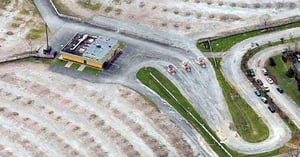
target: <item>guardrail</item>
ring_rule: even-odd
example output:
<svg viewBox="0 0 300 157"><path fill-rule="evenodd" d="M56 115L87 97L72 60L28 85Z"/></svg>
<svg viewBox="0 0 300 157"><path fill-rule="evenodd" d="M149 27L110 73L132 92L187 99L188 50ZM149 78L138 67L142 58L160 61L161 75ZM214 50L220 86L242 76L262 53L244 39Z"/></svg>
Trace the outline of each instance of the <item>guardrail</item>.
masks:
<svg viewBox="0 0 300 157"><path fill-rule="evenodd" d="M50 0L50 2L58 16L73 20L75 20L81 22L82 21L81 18L76 17L62 14L59 12L52 0Z"/></svg>
<svg viewBox="0 0 300 157"><path fill-rule="evenodd" d="M84 21L80 18L63 14L58 11L60 10L58 10L53 2L53 0L49 0L56 13L59 17L64 18L75 21L88 24L92 26L94 26L107 30L111 31L115 31L115 32L119 30L117 27L111 26L106 24L93 22L88 21ZM185 49L178 46L177 46L171 42L166 40L162 40L156 39L152 37L147 36L130 31L126 30L120 30L119 33L122 34L135 38L141 39L147 41L159 44L167 46L169 46L180 49L180 50L184 51Z"/></svg>

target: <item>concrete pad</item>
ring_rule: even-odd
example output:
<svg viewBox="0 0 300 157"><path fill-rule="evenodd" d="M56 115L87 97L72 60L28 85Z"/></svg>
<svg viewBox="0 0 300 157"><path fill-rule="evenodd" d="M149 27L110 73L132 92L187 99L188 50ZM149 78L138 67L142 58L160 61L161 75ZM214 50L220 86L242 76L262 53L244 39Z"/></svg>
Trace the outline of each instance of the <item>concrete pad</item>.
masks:
<svg viewBox="0 0 300 157"><path fill-rule="evenodd" d="M87 65L82 64L77 70L79 71L83 71L86 66Z"/></svg>
<svg viewBox="0 0 300 157"><path fill-rule="evenodd" d="M74 62L68 61L66 65L65 66L66 68L70 68L73 63Z"/></svg>

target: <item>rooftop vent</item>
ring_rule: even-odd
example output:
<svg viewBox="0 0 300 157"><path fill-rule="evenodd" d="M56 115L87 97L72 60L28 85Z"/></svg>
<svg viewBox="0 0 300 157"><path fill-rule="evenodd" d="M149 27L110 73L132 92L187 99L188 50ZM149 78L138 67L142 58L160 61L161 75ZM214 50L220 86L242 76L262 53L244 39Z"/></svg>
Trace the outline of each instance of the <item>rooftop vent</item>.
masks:
<svg viewBox="0 0 300 157"><path fill-rule="evenodd" d="M94 42L94 39L90 38L88 41L89 45L90 44Z"/></svg>

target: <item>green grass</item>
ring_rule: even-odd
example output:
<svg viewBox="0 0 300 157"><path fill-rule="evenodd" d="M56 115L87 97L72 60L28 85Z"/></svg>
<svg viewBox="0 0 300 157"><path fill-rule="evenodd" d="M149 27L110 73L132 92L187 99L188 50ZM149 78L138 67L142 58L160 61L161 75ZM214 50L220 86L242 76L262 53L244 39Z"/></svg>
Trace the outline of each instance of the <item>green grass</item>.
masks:
<svg viewBox="0 0 300 157"><path fill-rule="evenodd" d="M84 72L88 74L94 75L98 76L101 72L101 71L102 70L98 69L92 67L86 66L83 71Z"/></svg>
<svg viewBox="0 0 300 157"><path fill-rule="evenodd" d="M280 87L282 87L285 93L292 98L293 102L294 100L300 107L300 92L298 89L296 80L294 78L290 78L286 76L286 72L287 72L290 66L292 66L292 63L287 64L282 61L281 56L283 55L279 55L272 58L276 61L276 66L273 67L268 64L270 63L266 63L266 66L271 75L275 77Z"/></svg>
<svg viewBox="0 0 300 157"><path fill-rule="evenodd" d="M78 4L84 8L89 9L93 11L98 11L100 9L101 5L100 3L93 4L89 2L88 2L85 0L81 0L77 1Z"/></svg>
<svg viewBox="0 0 300 157"><path fill-rule="evenodd" d="M127 45L123 42L119 42L119 47L118 48L122 49Z"/></svg>
<svg viewBox="0 0 300 157"><path fill-rule="evenodd" d="M58 59L56 59L52 61L51 65L64 66L67 64L67 61Z"/></svg>
<svg viewBox="0 0 300 157"><path fill-rule="evenodd" d="M75 63L71 63L73 64L70 66L71 69L76 70L82 65L78 63L73 62Z"/></svg>
<svg viewBox="0 0 300 157"><path fill-rule="evenodd" d="M227 104L235 125L237 131L241 137L245 140L249 142L260 142L268 138L269 134L269 130L268 128L263 121L255 112L245 101L237 92L226 80L223 75L221 71L220 66L221 59L216 59L217 66L214 65L215 71L219 84L222 89L223 94L226 100Z"/></svg>
<svg viewBox="0 0 300 157"><path fill-rule="evenodd" d="M234 35L227 37L222 38L214 40L211 40L211 44L213 52L223 52L228 50L234 45L239 42L248 38L256 36L261 34L263 34L258 31L254 31L252 32L248 32L241 34ZM197 43L197 47L203 52L209 52L210 50L203 47L201 43Z"/></svg>
<svg viewBox="0 0 300 157"><path fill-rule="evenodd" d="M45 29L41 27L39 28L34 28L30 30L26 36L26 39L29 40L36 40L40 38L41 38L41 37L45 31Z"/></svg>
<svg viewBox="0 0 300 157"><path fill-rule="evenodd" d="M218 155L224 157L228 156L214 141L202 127L198 124L196 120L200 121L218 141L220 141L216 135L207 124L205 120L200 116L188 101L180 92L173 83L158 71L156 69L149 67L145 68L138 70L137 77L140 81L151 89L175 108L177 112L178 112L197 130L211 147ZM282 149L277 149L273 151L265 153L250 155L242 154L232 150L226 146L227 145L222 144L234 157L238 156L243 157L243 156L254 157L267 157L276 155L280 154ZM175 97L177 101L158 83L153 78L150 74L151 72ZM185 111L189 111L196 119L191 116Z"/></svg>
<svg viewBox="0 0 300 157"><path fill-rule="evenodd" d="M100 74L102 70L101 69L97 69L89 66L86 66L83 70L82 72L93 75L97 75L96 76ZM69 61L58 59L56 59L52 61L51 64L52 65L62 66L64 67L67 63ZM74 61L70 67L70 69L77 70L80 66L82 64L76 63Z"/></svg>
<svg viewBox="0 0 300 157"><path fill-rule="evenodd" d="M111 12L113 9L114 8L110 6L104 9L106 10L103 10L107 13Z"/></svg>
<svg viewBox="0 0 300 157"><path fill-rule="evenodd" d="M191 112L194 116L212 132L206 123L204 119L202 119L192 106L187 100L173 84L164 76L158 71L157 70L153 68L148 67L142 69L138 71L137 76L138 79L144 84L160 95L163 99L170 103L184 118L189 121L206 140L217 153L222 156L228 156L218 145L214 143L213 139L206 133L196 121L196 120L189 115L185 110L187 110ZM159 80L161 81L168 90L172 92L172 94L176 97L178 101L177 101L159 84L150 76L150 72L151 73ZM218 139L216 136L214 137Z"/></svg>
<svg viewBox="0 0 300 157"><path fill-rule="evenodd" d="M276 27L275 26L273 30L263 31L261 30L251 31L239 34L233 35L226 37L218 38L220 39L211 40L211 45L214 53L215 52L222 52L227 51L234 45L248 38L264 34L276 31L280 31L286 29L297 27L300 27L300 22L293 22L293 23L282 25ZM202 43L197 43L197 47L203 52L210 52L210 49L207 49L202 46Z"/></svg>

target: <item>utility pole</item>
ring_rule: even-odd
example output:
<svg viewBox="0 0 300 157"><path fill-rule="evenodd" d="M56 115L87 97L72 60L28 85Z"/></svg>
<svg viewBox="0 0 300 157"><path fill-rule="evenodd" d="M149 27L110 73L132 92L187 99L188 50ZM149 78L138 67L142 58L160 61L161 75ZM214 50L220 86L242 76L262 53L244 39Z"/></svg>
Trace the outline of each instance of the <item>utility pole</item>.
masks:
<svg viewBox="0 0 300 157"><path fill-rule="evenodd" d="M48 41L49 43L48 38L48 27L46 23L45 22L45 27L46 35L46 39L47 45L46 50L47 50L51 49L49 48L49 44Z"/></svg>
<svg viewBox="0 0 300 157"><path fill-rule="evenodd" d="M28 43L28 44L30 47L30 53L32 53L32 45L33 47L31 39Z"/></svg>
<svg viewBox="0 0 300 157"><path fill-rule="evenodd" d="M218 69L215 57L211 46L210 38L208 38L208 43L210 48L211 54L213 58L216 69L217 67Z"/></svg>

